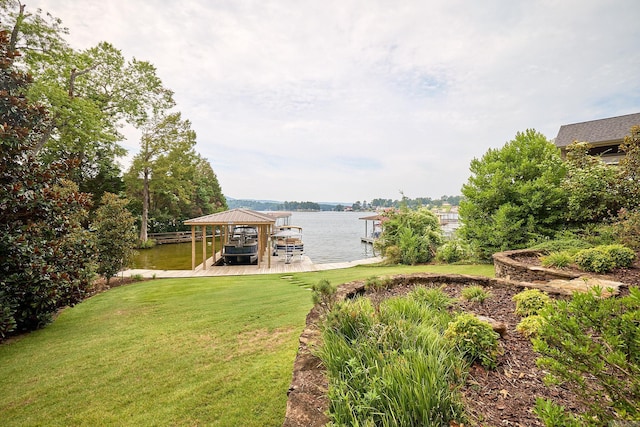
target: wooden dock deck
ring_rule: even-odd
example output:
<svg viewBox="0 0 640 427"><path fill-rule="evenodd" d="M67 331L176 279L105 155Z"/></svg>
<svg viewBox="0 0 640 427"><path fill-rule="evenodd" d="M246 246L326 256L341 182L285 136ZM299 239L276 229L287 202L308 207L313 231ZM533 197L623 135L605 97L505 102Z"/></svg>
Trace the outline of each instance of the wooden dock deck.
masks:
<svg viewBox="0 0 640 427"><path fill-rule="evenodd" d="M292 262L286 263L276 257L272 257L270 269L266 261L258 265L211 266L211 257L207 262L207 268L202 270L202 263L194 270L166 270L132 269L126 270L118 274L126 277L135 276L140 276L146 278L165 278L198 277L233 276L263 274L278 274L329 270L347 268L359 265L378 263L382 261L382 257L373 257L355 261L338 263L334 263L314 264L309 257L303 255L295 258Z"/></svg>

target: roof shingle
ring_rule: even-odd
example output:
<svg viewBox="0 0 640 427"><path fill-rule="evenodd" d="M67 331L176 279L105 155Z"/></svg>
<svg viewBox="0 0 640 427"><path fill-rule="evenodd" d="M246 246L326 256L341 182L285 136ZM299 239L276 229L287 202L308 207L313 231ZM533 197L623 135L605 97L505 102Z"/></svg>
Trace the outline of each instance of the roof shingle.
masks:
<svg viewBox="0 0 640 427"><path fill-rule="evenodd" d="M565 147L574 141L587 142L594 144L613 141L622 141L626 135L628 135L631 127L635 125L640 125L640 112L632 114L566 125L561 126L555 141L556 147Z"/></svg>

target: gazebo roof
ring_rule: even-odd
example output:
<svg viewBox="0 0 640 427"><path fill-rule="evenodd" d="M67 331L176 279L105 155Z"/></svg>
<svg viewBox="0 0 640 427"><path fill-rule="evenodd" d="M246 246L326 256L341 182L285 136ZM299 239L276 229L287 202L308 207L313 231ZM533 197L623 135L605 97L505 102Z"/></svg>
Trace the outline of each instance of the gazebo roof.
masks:
<svg viewBox="0 0 640 427"><path fill-rule="evenodd" d="M230 225L234 224L241 225L251 225L274 224L276 220L276 218L267 214L262 213L247 209L239 208L191 219L184 221L184 225Z"/></svg>

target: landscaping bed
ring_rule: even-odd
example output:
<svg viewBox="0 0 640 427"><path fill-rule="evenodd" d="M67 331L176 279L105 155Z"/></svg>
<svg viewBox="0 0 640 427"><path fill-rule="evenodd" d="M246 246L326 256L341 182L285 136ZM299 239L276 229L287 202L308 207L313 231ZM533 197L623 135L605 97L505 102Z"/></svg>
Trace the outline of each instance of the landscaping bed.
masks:
<svg viewBox="0 0 640 427"><path fill-rule="evenodd" d="M537 353L533 351L531 342L514 329L522 318L515 314L515 303L512 297L523 290L523 286L518 282L502 279L491 279L468 276L446 276L410 275L393 277L393 284L389 289L375 292L364 291L364 283L348 283L340 288L341 297L366 296L375 301L407 294L417 286L439 287L449 296L455 298L460 309L503 322L507 329L500 340L504 353L500 356L496 370L488 370L476 363L472 365L462 391L465 406L471 425L484 426L544 426L542 422L533 411L537 397L545 398L565 407L568 412L579 413L585 409L573 392L560 386L547 386L542 382L546 373L536 366ZM305 361L304 369L295 373L284 426L307 425L321 425L328 420L322 414L328 406L326 399L326 380L322 375L321 362L307 351L314 346L312 342L319 337L314 331L318 324L318 312L317 307L310 313L298 356ZM636 262L631 268L617 270L600 278L621 282L620 295L628 295L628 285L640 285L640 263ZM473 303L459 298L463 288L476 284L482 285L492 295L482 303ZM296 413L295 400L306 400L316 418L313 423L297 424L294 416L289 416ZM537 256L520 256L517 261L533 265L540 265ZM556 298L569 298L566 296L556 296Z"/></svg>

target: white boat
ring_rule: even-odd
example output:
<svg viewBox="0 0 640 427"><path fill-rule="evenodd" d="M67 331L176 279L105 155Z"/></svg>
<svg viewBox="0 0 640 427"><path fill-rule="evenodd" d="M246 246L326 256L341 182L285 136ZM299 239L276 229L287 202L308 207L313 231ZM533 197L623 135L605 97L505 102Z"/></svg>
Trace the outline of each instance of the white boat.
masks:
<svg viewBox="0 0 640 427"><path fill-rule="evenodd" d="M302 257L304 250L304 244L302 238L302 228L298 226L288 225L284 225L280 226L277 226L273 235L273 240L274 256L283 256L286 263L290 263L296 255Z"/></svg>

